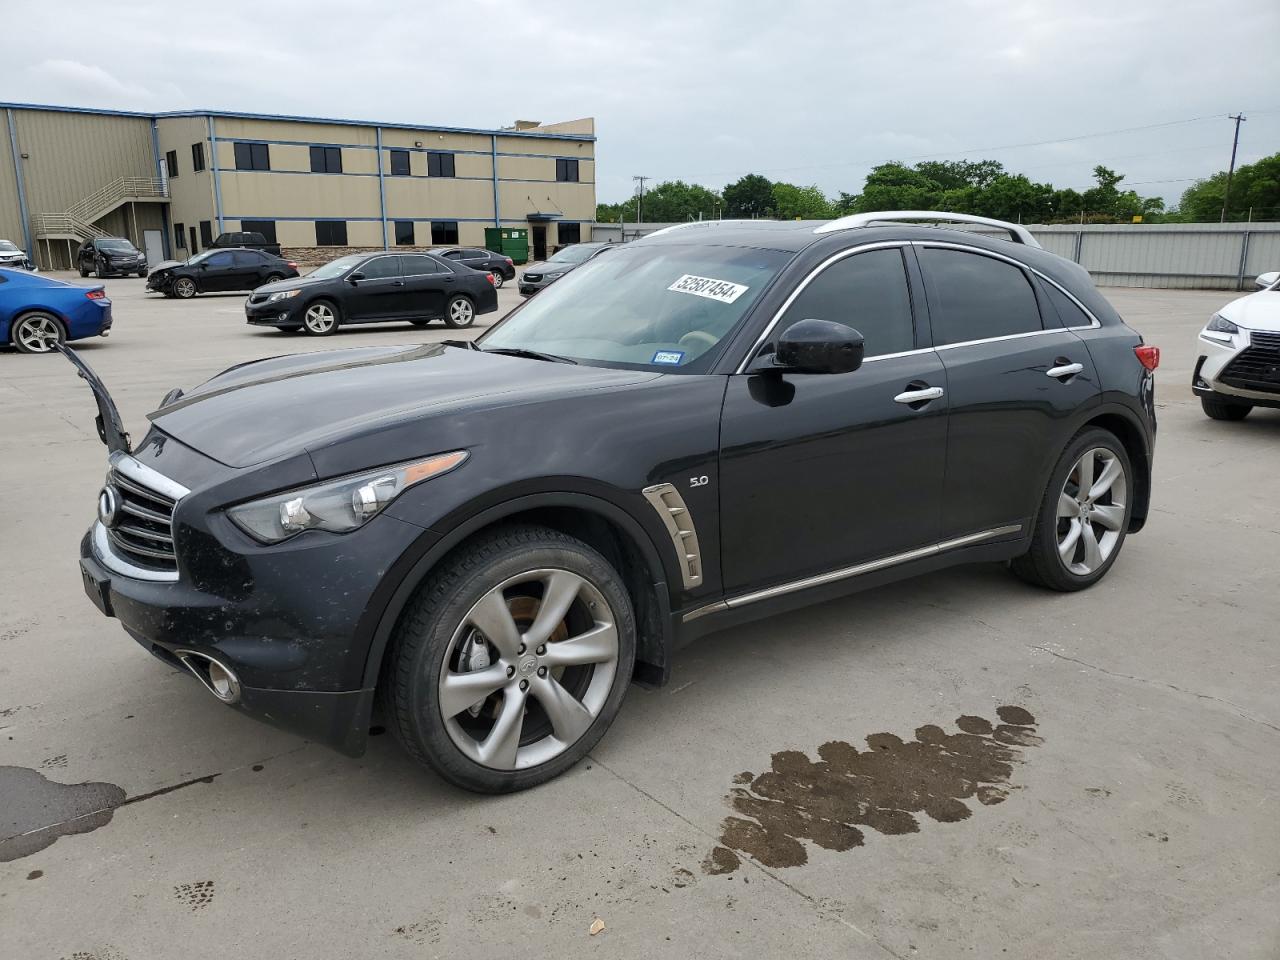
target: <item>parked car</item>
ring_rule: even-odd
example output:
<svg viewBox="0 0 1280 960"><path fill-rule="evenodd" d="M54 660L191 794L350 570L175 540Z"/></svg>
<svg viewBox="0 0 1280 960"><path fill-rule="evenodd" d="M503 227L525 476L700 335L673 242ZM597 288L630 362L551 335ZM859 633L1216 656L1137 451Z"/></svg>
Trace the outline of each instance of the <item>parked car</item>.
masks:
<svg viewBox="0 0 1280 960"><path fill-rule="evenodd" d="M36 271L36 264L28 258L25 251L9 240L0 239L0 268L21 269L31 271Z"/></svg>
<svg viewBox="0 0 1280 960"><path fill-rule="evenodd" d="M371 346L262 360L234 367L184 395L172 390L134 451L107 392L91 374L112 470L79 553L90 599L163 661L187 668L222 702L357 756L364 749L374 705L406 750L457 785L486 793L523 789L563 772L590 751L616 716L632 677L664 683L676 648L708 631L953 564L998 560L1028 581L1059 591L1082 590L1102 579L1149 513L1157 351L1123 322L1079 265L1041 250L1024 227L978 218L1018 240L894 222L876 227L862 214L820 226L796 222L696 223L653 235L589 261L471 342ZM319 283L340 285L367 261L347 257Z"/></svg>
<svg viewBox="0 0 1280 960"><path fill-rule="evenodd" d="M137 249L127 238L104 238L85 241L77 251L76 264L81 278L93 273L99 278L115 275L137 274L140 278L147 276L147 262L145 254Z"/></svg>
<svg viewBox="0 0 1280 960"><path fill-rule="evenodd" d="M525 296L530 296L544 288L612 245L604 242L584 242L563 247L546 260L539 264L532 265L521 275L518 286L519 292Z"/></svg>
<svg viewBox="0 0 1280 960"><path fill-rule="evenodd" d="M267 240L263 233L249 231L223 232L210 245L210 249L243 248L260 250L276 257L282 257L281 248L278 243Z"/></svg>
<svg viewBox="0 0 1280 960"><path fill-rule="evenodd" d="M452 262L461 263L476 270L492 273L495 279L494 287L501 288L504 282L515 278L516 272L513 259L481 248L454 248L432 248L429 252Z"/></svg>
<svg viewBox="0 0 1280 960"><path fill-rule="evenodd" d="M1212 419L1235 421L1244 419L1254 407L1280 408L1280 270L1260 274L1256 279L1257 292L1234 300L1213 315L1199 335L1200 351L1192 377L1193 391L1200 397L1203 411Z"/></svg>
<svg viewBox="0 0 1280 960"><path fill-rule="evenodd" d="M468 328L478 315L497 310L497 296L493 276L425 253L403 254L378 253L350 255L336 259L302 278L272 283L255 290L245 304L247 323L320 336L332 335L342 325L406 320L422 327L439 318L450 328Z"/></svg>
<svg viewBox="0 0 1280 960"><path fill-rule="evenodd" d="M107 336L112 324L111 302L101 285L89 287L75 285L22 270L0 268L0 346L11 346L23 353L48 353L57 343L96 336Z"/></svg>
<svg viewBox="0 0 1280 960"><path fill-rule="evenodd" d="M200 293L248 291L279 280L298 277L297 264L258 250L235 249L231 250L207 250L193 256L184 262L166 261L154 267L147 282L147 290L159 292L170 298L189 299Z"/></svg>

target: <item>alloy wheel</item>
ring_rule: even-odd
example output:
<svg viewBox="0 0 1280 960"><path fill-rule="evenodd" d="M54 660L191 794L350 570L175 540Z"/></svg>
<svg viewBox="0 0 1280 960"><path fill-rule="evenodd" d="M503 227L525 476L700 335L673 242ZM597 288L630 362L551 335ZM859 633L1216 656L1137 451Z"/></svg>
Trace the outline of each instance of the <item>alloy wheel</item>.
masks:
<svg viewBox="0 0 1280 960"><path fill-rule="evenodd" d="M451 742L472 761L495 770L518 770L543 764L567 750L590 729L609 699L619 658L619 640L616 616L601 591L583 576L563 569L537 569L509 578L485 594L464 617L449 643L438 681L438 706Z"/></svg>
<svg viewBox="0 0 1280 960"><path fill-rule="evenodd" d="M61 332L56 320L45 314L31 314L16 322L13 332L13 340L23 351L31 353L50 353L61 339Z"/></svg>
<svg viewBox="0 0 1280 960"><path fill-rule="evenodd" d="M449 316L452 323L458 327L465 327L470 325L474 318L474 309L469 300L460 297L454 300L449 307Z"/></svg>
<svg viewBox="0 0 1280 960"><path fill-rule="evenodd" d="M174 285L174 293L180 298L187 299L195 296L197 290L194 281L188 278L179 278Z"/></svg>
<svg viewBox="0 0 1280 960"><path fill-rule="evenodd" d="M501 289L505 281L503 275L497 271L492 272L493 282L495 289Z"/></svg>
<svg viewBox="0 0 1280 960"><path fill-rule="evenodd" d="M1069 472L1059 497L1057 512L1057 544L1059 557L1068 571L1079 576L1088 576L1100 568L1113 553L1122 537L1127 505L1127 477L1121 460L1114 452L1102 446L1086 450Z"/></svg>
<svg viewBox="0 0 1280 960"><path fill-rule="evenodd" d="M332 330L336 322L336 315L331 307L323 303L317 303L308 308L304 317L304 323L307 330L314 334L325 334Z"/></svg>

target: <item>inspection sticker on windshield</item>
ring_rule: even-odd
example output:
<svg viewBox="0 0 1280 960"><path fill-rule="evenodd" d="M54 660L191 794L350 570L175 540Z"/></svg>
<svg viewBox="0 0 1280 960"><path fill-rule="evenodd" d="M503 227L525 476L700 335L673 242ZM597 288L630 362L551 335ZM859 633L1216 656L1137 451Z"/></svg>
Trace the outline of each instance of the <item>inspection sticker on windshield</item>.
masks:
<svg viewBox="0 0 1280 960"><path fill-rule="evenodd" d="M686 293L726 303L732 303L748 290L747 286L727 281L693 275L683 275L666 289L672 291Z"/></svg>
<svg viewBox="0 0 1280 960"><path fill-rule="evenodd" d="M657 351L652 358L651 363L656 364L678 365L682 362L684 355L684 351Z"/></svg>

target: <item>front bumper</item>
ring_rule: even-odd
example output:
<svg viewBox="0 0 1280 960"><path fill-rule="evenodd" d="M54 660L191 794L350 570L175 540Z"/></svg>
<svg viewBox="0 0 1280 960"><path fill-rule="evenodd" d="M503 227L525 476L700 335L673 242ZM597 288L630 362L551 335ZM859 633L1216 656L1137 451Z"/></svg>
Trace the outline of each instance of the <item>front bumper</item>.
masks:
<svg viewBox="0 0 1280 960"><path fill-rule="evenodd" d="M303 298L299 296L272 302L253 303L250 298L245 300L246 322L251 325L283 327L302 327L302 302Z"/></svg>
<svg viewBox="0 0 1280 960"><path fill-rule="evenodd" d="M1222 341L1202 332L1199 338L1200 352L1192 376L1192 389L1198 396L1216 395L1238 399L1260 406L1275 406L1280 404L1280 334L1243 330ZM1246 368L1248 375L1241 375Z"/></svg>
<svg viewBox="0 0 1280 960"><path fill-rule="evenodd" d="M106 274L127 275L138 273L146 273L148 268L146 259L139 259L135 260L124 260L106 261L105 270Z"/></svg>
<svg viewBox="0 0 1280 960"><path fill-rule="evenodd" d="M535 280L528 280L525 274L521 276L518 283L518 289L521 294L525 296L530 296L547 287L560 278L560 275L552 276L542 274Z"/></svg>

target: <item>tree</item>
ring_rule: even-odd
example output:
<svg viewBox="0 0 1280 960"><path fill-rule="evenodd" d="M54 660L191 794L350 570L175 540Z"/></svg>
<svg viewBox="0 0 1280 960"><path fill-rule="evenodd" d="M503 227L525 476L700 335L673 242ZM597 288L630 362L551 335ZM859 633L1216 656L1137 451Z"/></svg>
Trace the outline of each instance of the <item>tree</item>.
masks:
<svg viewBox="0 0 1280 960"><path fill-rule="evenodd" d="M774 183L772 190L772 204L774 215L780 219L831 219L835 214L834 207L817 186L800 187L789 183Z"/></svg>
<svg viewBox="0 0 1280 960"><path fill-rule="evenodd" d="M723 202L719 195L705 187L677 180L664 182L646 191L643 200L643 214L646 222L680 222L702 218L710 219L719 215ZM621 220L633 223L637 220L638 198L634 196L616 204L598 204L596 216L596 222L617 222Z"/></svg>
<svg viewBox="0 0 1280 960"><path fill-rule="evenodd" d="M1280 220L1280 152L1251 164L1239 166L1232 177L1227 220L1242 221L1251 217L1255 220ZM1194 222L1217 222L1221 216L1226 177L1226 172L1222 171L1186 189L1177 208L1178 219Z"/></svg>
<svg viewBox="0 0 1280 960"><path fill-rule="evenodd" d="M765 176L749 174L724 188L722 192L725 205L725 217L739 219L770 216L772 212L773 198L773 184Z"/></svg>

